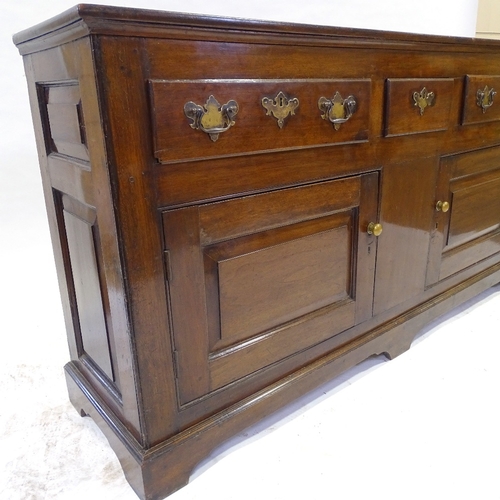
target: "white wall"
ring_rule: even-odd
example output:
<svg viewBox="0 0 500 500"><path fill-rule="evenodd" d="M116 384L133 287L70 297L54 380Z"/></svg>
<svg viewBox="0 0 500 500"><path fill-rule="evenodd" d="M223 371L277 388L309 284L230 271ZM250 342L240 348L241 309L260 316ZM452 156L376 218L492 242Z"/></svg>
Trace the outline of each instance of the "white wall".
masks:
<svg viewBox="0 0 500 500"><path fill-rule="evenodd" d="M249 1L233 0L171 0L167 2L160 0L147 0L147 5L153 8L230 16L234 16L338 26L354 27L435 34L466 36L474 36L478 0L253 0ZM133 5L134 1L120 3L127 4Z"/></svg>
<svg viewBox="0 0 500 500"><path fill-rule="evenodd" d="M294 22L388 30L435 34L465 36L474 36L476 23L478 0L246 0L122 0L98 0L90 3L137 7L176 11ZM76 0L52 0L46 3L35 0L21 0L17 2L11 2L13 11L22 12L27 15L26 24L31 24L31 19L41 20L73 5Z"/></svg>
<svg viewBox="0 0 500 500"><path fill-rule="evenodd" d="M500 4L499 0L479 0L477 24L477 31L476 36L483 38L489 38L500 39Z"/></svg>

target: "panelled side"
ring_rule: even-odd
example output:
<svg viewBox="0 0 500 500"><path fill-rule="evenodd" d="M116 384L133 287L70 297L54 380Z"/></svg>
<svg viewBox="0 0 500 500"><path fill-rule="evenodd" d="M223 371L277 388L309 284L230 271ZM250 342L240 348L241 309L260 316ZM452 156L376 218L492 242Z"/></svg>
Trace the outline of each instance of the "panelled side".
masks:
<svg viewBox="0 0 500 500"><path fill-rule="evenodd" d="M50 50L24 56L46 203L66 323L72 363L77 365L78 371L94 388L109 408L139 441L141 433L135 387L131 347L128 336L128 322L121 264L104 139L95 78L90 39L86 38Z"/></svg>

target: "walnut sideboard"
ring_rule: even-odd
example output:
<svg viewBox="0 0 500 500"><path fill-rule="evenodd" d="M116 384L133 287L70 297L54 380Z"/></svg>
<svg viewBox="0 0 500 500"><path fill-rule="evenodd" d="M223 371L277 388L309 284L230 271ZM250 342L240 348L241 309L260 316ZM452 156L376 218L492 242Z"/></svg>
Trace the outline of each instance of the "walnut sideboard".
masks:
<svg viewBox="0 0 500 500"><path fill-rule="evenodd" d="M419 330L431 320L500 281L500 101L500 42L206 17L81 4L55 18L16 35L13 39L24 57L41 170L72 360L65 367L71 401L82 415L90 415L99 424L119 458L130 483L141 498L160 499L186 484L193 468L224 440L369 356L383 353L391 358L406 350Z"/></svg>

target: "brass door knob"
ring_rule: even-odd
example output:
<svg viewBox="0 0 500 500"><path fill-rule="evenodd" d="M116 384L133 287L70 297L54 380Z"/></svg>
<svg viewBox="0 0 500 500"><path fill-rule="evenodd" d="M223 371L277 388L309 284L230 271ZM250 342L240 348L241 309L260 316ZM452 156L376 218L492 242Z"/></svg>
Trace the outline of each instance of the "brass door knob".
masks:
<svg viewBox="0 0 500 500"><path fill-rule="evenodd" d="M446 201L438 201L436 204L436 211L439 211L446 212L449 210L450 206L450 204Z"/></svg>
<svg viewBox="0 0 500 500"><path fill-rule="evenodd" d="M367 233L371 235L373 234L374 236L378 237L382 233L383 229L382 225L379 223L370 222L368 225L367 229Z"/></svg>

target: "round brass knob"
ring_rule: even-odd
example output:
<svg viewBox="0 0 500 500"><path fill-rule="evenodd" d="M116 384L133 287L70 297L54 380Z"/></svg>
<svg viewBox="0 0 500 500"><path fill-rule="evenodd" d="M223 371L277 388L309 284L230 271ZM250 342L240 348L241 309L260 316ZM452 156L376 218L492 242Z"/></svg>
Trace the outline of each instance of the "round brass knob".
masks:
<svg viewBox="0 0 500 500"><path fill-rule="evenodd" d="M371 235L373 234L374 236L378 237L382 233L383 229L382 225L379 223L370 222L367 228L367 233Z"/></svg>
<svg viewBox="0 0 500 500"><path fill-rule="evenodd" d="M450 206L450 205L447 201L441 202L443 201L438 201L436 204L436 210L439 211L446 212L449 210Z"/></svg>

